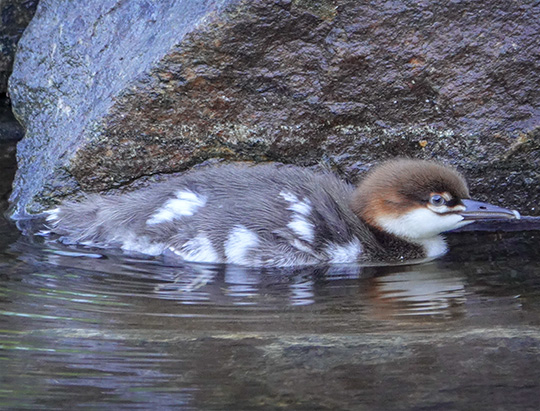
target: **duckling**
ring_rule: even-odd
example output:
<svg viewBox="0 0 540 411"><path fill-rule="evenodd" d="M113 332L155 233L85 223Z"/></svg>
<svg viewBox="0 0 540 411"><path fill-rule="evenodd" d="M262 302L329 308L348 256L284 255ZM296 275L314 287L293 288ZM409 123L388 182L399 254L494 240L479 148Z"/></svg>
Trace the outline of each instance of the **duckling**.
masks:
<svg viewBox="0 0 540 411"><path fill-rule="evenodd" d="M515 211L471 200L465 179L454 169L431 161L394 159L377 166L355 187L329 172L318 172L294 166L270 163L257 165L235 164L204 167L140 190L119 195L89 195L80 202L65 202L55 209L48 211L46 235L65 243L106 248L118 248L130 253L141 253L154 256L165 254L184 261L233 264L255 267L284 267L340 263L392 261L439 257L448 250L441 233L459 228L478 220L519 218L519 214Z"/></svg>

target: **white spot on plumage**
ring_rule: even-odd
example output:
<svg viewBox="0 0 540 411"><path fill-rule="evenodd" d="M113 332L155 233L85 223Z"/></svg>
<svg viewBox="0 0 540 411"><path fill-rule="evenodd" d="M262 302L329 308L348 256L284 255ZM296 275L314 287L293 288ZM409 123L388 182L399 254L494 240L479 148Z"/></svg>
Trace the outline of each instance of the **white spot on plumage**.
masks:
<svg viewBox="0 0 540 411"><path fill-rule="evenodd" d="M182 245L180 249L177 249L173 247L169 247L169 249L187 261L198 262L218 263L221 262L218 255L211 242L205 234L198 234L197 236L189 240Z"/></svg>
<svg viewBox="0 0 540 411"><path fill-rule="evenodd" d="M312 208L309 199L305 198L303 200L299 200L297 196L289 192L281 192L279 195L291 204L287 209L293 211L292 221L286 225L297 234L301 239L311 243L314 239L314 226L307 218L311 212Z"/></svg>
<svg viewBox="0 0 540 411"><path fill-rule="evenodd" d="M291 205L288 209L293 211L296 213L306 216L310 214L311 210L311 206L309 202L309 200L303 200L305 201L295 203Z"/></svg>
<svg viewBox="0 0 540 411"><path fill-rule="evenodd" d="M293 202L298 202L298 200L297 196L289 192L288 192L283 191L278 194L288 202L295 203Z"/></svg>
<svg viewBox="0 0 540 411"><path fill-rule="evenodd" d="M162 207L157 210L146 222L147 225L152 225L179 219L185 216L191 216L196 212L198 208L203 207L206 203L206 198L198 195L190 191L178 191L175 198L167 200Z"/></svg>
<svg viewBox="0 0 540 411"><path fill-rule="evenodd" d="M60 207L53 209L45 211L46 215L47 213L48 215L46 218L47 223L48 222L55 223L59 220Z"/></svg>
<svg viewBox="0 0 540 411"><path fill-rule="evenodd" d="M306 243L297 239L293 239L295 240L290 242L291 245L298 250L311 255L316 255L316 254L312 247L308 246Z"/></svg>
<svg viewBox="0 0 540 411"><path fill-rule="evenodd" d="M138 236L133 233L130 233L123 237L119 235L115 238L116 241L120 241L122 250L127 251L132 251L148 255L156 256L161 254L165 248L165 244L151 241L148 237L144 236ZM81 241L80 243L89 246L99 245L91 241Z"/></svg>
<svg viewBox="0 0 540 411"><path fill-rule="evenodd" d="M338 264L341 263L350 263L357 262L359 257L362 252L362 247L358 238L354 238L354 239L347 243L343 244L331 243L327 245L325 251L328 256L330 262Z"/></svg>
<svg viewBox="0 0 540 411"><path fill-rule="evenodd" d="M300 238L311 243L314 239L314 233L313 229L314 225L305 219L299 218L294 218L291 222L286 225L297 233Z"/></svg>
<svg viewBox="0 0 540 411"><path fill-rule="evenodd" d="M250 249L258 246L259 240L257 234L251 231L244 226L238 225L232 229L225 244L225 254L228 263L243 265L254 265L254 262L247 260L246 256Z"/></svg>

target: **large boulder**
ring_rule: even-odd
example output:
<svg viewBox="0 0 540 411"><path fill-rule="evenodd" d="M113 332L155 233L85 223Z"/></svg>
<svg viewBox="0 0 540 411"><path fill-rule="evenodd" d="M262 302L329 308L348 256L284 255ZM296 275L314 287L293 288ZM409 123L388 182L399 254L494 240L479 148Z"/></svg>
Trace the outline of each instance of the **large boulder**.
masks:
<svg viewBox="0 0 540 411"><path fill-rule="evenodd" d="M27 131L18 148L19 167L11 199L13 218L24 218L39 212L63 198L84 191L99 191L122 187L144 176L177 172L214 157L232 160L278 161L331 167L352 180L380 159L398 155L439 159L463 169L478 197L521 209L526 214L539 214L540 188L540 55L538 43L540 3L533 1L390 2L379 0L366 3L341 0L188 0L177 2L90 0L80 3L63 0L41 0L34 18L20 42L10 86L15 112Z"/></svg>

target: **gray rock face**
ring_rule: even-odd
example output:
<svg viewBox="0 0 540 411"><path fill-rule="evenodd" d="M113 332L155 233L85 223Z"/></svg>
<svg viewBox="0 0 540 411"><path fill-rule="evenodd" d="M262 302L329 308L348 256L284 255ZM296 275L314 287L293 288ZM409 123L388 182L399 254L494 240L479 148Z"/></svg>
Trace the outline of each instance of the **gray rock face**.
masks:
<svg viewBox="0 0 540 411"><path fill-rule="evenodd" d="M469 178L476 197L518 208L525 214L539 214L540 187L540 48L537 40L540 29L540 6L536 1L446 2L370 2L284 0L148 2L103 0L74 4L65 0L41 0L33 22L21 40L10 87L16 113L28 132L19 146L19 168L11 201L14 219L39 212L65 196L75 195L79 190L98 191L124 186L143 176L177 172L213 157L235 160L273 160L306 165L328 165L353 180L378 160L398 155L440 159L460 167Z"/></svg>

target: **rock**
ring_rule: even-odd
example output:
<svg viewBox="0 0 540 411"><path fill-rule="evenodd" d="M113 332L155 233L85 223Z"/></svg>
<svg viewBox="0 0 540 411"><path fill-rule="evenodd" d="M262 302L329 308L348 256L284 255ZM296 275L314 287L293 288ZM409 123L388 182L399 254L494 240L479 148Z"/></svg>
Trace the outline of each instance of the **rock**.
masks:
<svg viewBox="0 0 540 411"><path fill-rule="evenodd" d="M24 30L34 15L38 0L0 0L0 17L1 21L0 28L0 94L6 93L7 89L8 78L11 73L16 47L19 40Z"/></svg>
<svg viewBox="0 0 540 411"><path fill-rule="evenodd" d="M92 0L80 4L59 0L42 0L32 24L21 39L10 87L15 112L27 130L18 150L19 169L11 199L13 218L20 219L39 212L67 196L76 196L79 191L100 191L122 187L145 176L178 172L211 158L287 162L310 166L330 166L352 181L380 159L399 155L440 159L461 168L469 178L476 197L520 209L523 214L538 215L540 168L540 56L536 33L540 31L540 4L533 1L390 2L377 0L368 4L337 0L245 0L163 2Z"/></svg>

